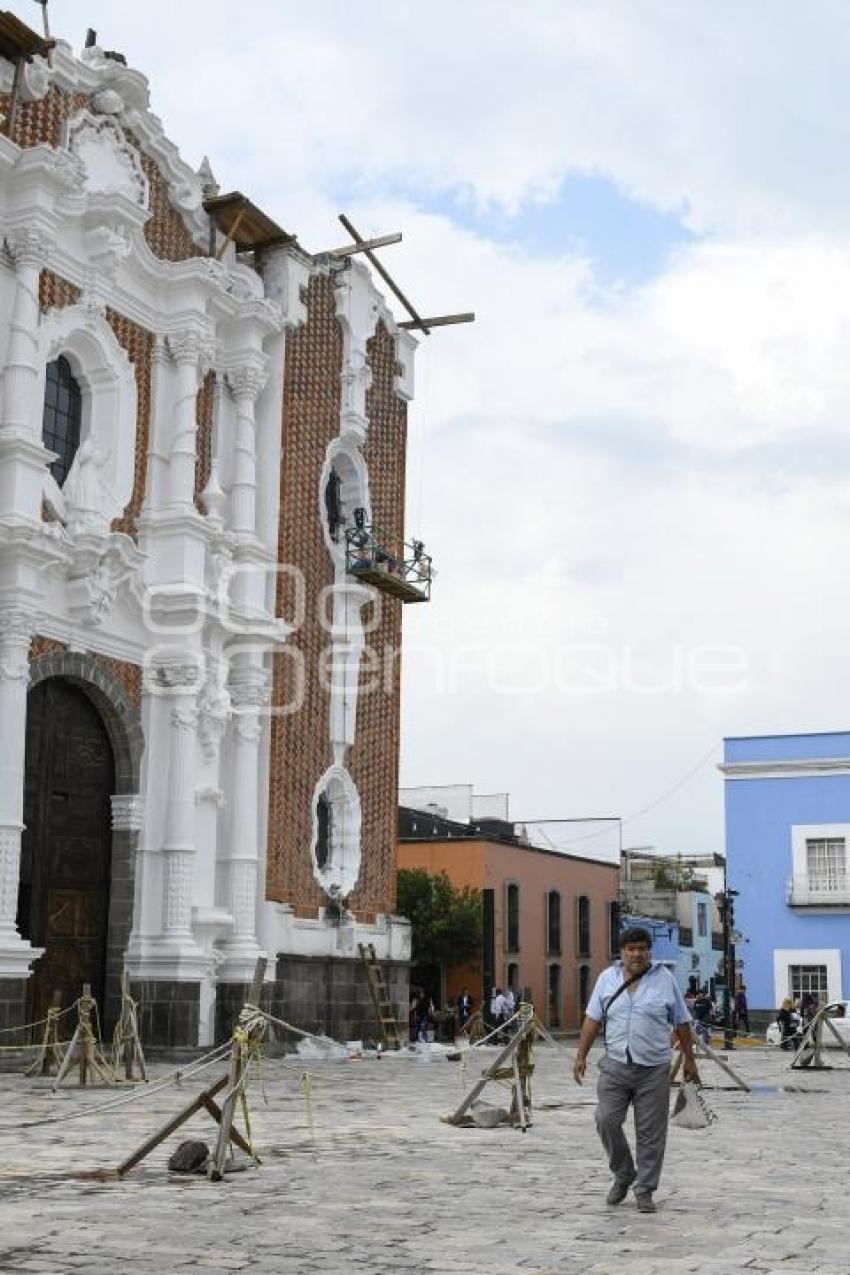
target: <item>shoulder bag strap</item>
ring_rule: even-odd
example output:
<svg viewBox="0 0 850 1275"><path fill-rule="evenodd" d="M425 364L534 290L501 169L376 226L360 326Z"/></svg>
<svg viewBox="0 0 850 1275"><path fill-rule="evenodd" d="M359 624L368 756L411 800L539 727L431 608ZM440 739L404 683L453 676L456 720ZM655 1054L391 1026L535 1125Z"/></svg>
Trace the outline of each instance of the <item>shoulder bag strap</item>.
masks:
<svg viewBox="0 0 850 1275"><path fill-rule="evenodd" d="M603 1040L604 1038L607 1022L607 1018L612 1005L617 998L649 972L652 967L651 965L644 970L624 981L621 985L612 995L604 1007L601 1022L603 1029Z"/></svg>

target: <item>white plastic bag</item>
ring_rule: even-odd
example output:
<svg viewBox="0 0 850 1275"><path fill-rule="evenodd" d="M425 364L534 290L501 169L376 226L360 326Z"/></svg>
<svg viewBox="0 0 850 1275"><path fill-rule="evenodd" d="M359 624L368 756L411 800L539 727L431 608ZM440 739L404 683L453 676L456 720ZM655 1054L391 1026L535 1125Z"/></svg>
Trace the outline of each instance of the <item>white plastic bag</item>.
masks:
<svg viewBox="0 0 850 1275"><path fill-rule="evenodd" d="M707 1127L718 1119L716 1113L709 1108L699 1088L694 1082L686 1081L682 1085L674 1105L670 1118L670 1122L679 1127L689 1129L701 1129Z"/></svg>

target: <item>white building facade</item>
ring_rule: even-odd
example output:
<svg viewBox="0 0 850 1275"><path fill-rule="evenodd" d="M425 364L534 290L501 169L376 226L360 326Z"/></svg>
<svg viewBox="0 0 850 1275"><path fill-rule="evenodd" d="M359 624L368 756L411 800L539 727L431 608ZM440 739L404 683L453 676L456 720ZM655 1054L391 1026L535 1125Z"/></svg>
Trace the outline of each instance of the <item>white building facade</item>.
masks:
<svg viewBox="0 0 850 1275"><path fill-rule="evenodd" d="M381 412L404 413L412 391L413 339L395 325L363 266L308 256L287 234L246 248L203 204L215 193L208 167L197 172L184 162L150 109L146 77L94 46L76 56L60 41L50 57L27 62L13 103L13 63L0 60L8 134L0 137L0 828L0 1022L38 1018L56 989L67 1003L87 980L113 1017L121 971L128 970L149 1043L197 1046L225 1030L261 953L269 957L269 995L277 1004L331 1030L354 1030L363 1003L354 971L357 941L368 941L404 975L409 929L392 914L394 868L373 803L396 804L394 761L382 777L357 773L358 690L367 616L380 604L398 640L401 603L347 573L345 551L355 507L370 519L370 429ZM281 698L301 629L321 600L332 674L315 690L309 661L300 700L320 696L321 715ZM296 414L305 394L288 376L289 346L301 334L296 370L332 386L312 451L289 447L287 403ZM311 304L330 295L339 359L325 366L323 347L310 342ZM391 348L395 373L386 404L370 399L374 341ZM327 540L322 568L280 558L285 528L292 544ZM398 691L393 683L372 713L398 746ZM339 482L343 548L328 532L327 482L332 469ZM397 521L403 517L403 478L380 496ZM300 753L274 750L282 730L306 741ZM283 506L287 483L309 490L300 507ZM329 979L355 989L319 1004ZM283 596L282 577L296 579L296 603Z"/></svg>

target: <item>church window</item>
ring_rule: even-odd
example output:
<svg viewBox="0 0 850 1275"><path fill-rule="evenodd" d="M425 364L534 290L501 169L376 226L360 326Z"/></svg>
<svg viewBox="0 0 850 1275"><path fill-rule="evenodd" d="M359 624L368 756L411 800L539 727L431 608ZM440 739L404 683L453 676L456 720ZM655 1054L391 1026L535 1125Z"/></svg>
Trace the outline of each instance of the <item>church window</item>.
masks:
<svg viewBox="0 0 850 1275"><path fill-rule="evenodd" d="M68 359L62 356L47 364L42 429L42 440L46 449L58 455L50 467L53 478L60 487L68 475L80 443L80 433L82 414L82 397L79 385L73 375Z"/></svg>

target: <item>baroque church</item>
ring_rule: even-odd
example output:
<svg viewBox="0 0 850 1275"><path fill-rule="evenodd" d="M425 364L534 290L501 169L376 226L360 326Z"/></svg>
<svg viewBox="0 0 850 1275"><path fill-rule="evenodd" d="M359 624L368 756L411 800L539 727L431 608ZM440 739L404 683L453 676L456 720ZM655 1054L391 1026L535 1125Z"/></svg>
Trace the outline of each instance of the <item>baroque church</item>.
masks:
<svg viewBox="0 0 850 1275"><path fill-rule="evenodd" d="M393 1002L406 1009L410 926L394 914L401 616L404 603L428 599L432 568L420 542L404 545L405 431L416 341L393 317L356 251L312 255L243 194L221 194L206 161L198 172L186 163L150 108L148 80L92 38L78 55L60 39L52 47L7 13L0 24L0 985L0 1026L39 1020L56 993L68 1006L89 982L108 1025L114 1021L126 970L146 1045L199 1046L228 1032L261 953L268 958L266 998L287 1021L339 1035L375 1034L358 943L372 943L387 972Z"/></svg>

